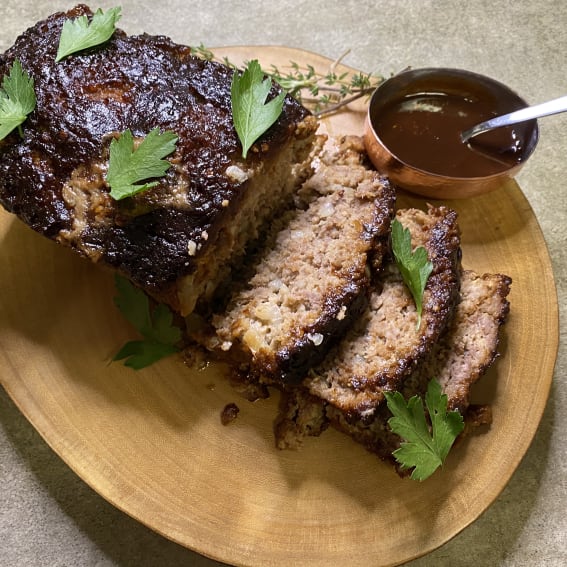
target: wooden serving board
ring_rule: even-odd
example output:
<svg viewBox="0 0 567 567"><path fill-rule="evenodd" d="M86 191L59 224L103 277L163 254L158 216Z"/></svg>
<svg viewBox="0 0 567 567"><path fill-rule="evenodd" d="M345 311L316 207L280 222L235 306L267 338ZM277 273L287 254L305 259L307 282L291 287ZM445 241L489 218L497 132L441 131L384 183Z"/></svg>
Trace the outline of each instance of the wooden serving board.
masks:
<svg viewBox="0 0 567 567"><path fill-rule="evenodd" d="M137 373L109 361L119 346L134 335L113 304L113 276L31 231L11 215L0 211L0 381L16 404L52 448L84 480L111 503L164 536L214 559L236 565L395 565L434 550L476 519L495 499L511 477L535 434L549 393L558 344L558 306L549 256L536 218L518 186L511 181L491 195L447 203L458 210L463 237L463 265L479 272L502 272L512 276L511 311L501 342L501 357L475 390L476 400L493 404L494 422L490 429L465 441L452 452L445 466L423 484L398 478L391 468L339 433L329 430L321 438L308 440L300 451L284 452L274 449L272 426L278 397L250 404L229 388L220 367L212 365L195 372L173 357ZM217 50L236 61L259 57L261 63L285 66L292 60L325 69L331 62L315 54L279 47L239 47ZM329 134L362 133L365 105L361 103L322 122ZM242 410L231 426L221 426L220 411L232 401ZM400 195L400 204L424 206L424 201Z"/></svg>

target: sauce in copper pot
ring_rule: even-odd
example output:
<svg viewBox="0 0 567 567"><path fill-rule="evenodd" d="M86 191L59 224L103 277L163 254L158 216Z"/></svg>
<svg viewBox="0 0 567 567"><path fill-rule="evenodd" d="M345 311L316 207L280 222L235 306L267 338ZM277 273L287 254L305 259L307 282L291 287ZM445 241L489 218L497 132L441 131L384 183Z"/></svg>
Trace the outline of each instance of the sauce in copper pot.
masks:
<svg viewBox="0 0 567 567"><path fill-rule="evenodd" d="M467 145L461 142L460 133L470 127L495 116L509 112L518 108L494 109L494 100L485 100L477 96L461 96L454 94L424 92L407 95L383 108L373 122L374 129L382 142L400 161L417 168L440 175L455 177L480 177L499 173L522 161L529 152L526 141L533 127L528 123L498 129L476 136Z"/></svg>

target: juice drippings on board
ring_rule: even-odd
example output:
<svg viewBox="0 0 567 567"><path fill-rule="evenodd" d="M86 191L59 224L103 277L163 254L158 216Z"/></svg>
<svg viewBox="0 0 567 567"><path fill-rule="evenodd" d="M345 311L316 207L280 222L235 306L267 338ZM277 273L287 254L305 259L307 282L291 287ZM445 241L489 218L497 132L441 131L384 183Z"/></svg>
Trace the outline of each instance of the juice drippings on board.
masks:
<svg viewBox="0 0 567 567"><path fill-rule="evenodd" d="M386 147L401 161L411 166L437 174L454 177L479 177L499 173L522 161L527 151L524 143L530 126L526 124L500 128L477 136L467 144L463 144L460 139L461 132L483 121L512 110L495 111L493 102L441 93L424 93L407 96L385 108L374 122L376 133Z"/></svg>

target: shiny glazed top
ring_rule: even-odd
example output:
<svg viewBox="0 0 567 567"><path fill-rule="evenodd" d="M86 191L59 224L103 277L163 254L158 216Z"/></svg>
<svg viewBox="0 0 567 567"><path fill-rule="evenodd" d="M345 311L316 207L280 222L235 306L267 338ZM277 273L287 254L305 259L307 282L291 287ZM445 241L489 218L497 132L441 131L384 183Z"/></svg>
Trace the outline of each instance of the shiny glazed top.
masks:
<svg viewBox="0 0 567 567"><path fill-rule="evenodd" d="M93 14L87 6L80 5L65 13L57 13L25 31L10 49L0 56L0 77L7 73L15 58L20 60L25 71L34 79L37 105L24 124L23 140L14 132L0 143L0 203L37 231L49 237L71 227L72 219L62 195L63 185L77 168L86 168L85 177L99 175L92 165L106 163L111 136L130 128L135 136L144 136L153 128L175 131L179 138L176 150L169 159L173 165L155 189L113 204L112 234L101 226L84 235L85 240L105 250L105 262L132 271L132 278L142 285L160 285L192 270L191 259L187 254L187 241L200 242L204 230L212 240L219 216L231 214L245 190L246 182L231 181L225 174L228 165L241 162L241 146L232 123L230 88L233 71L227 66L193 57L189 47L176 44L166 37L145 35L129 36L119 29L106 44L75 54L56 64L55 57L64 19ZM282 114L249 155L244 168L263 161L291 138L298 123L310 113L290 97L286 97ZM163 242L169 253L151 255L156 246L147 246L145 240ZM163 202L174 202L180 190L184 192L184 207L164 206ZM231 207L222 207L227 200Z"/></svg>

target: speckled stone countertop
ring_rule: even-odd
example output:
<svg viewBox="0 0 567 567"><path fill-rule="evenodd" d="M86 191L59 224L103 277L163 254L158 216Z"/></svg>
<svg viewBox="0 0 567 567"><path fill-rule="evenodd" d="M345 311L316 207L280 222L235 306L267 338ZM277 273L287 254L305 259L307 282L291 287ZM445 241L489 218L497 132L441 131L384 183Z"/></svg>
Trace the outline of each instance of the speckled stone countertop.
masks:
<svg viewBox="0 0 567 567"><path fill-rule="evenodd" d="M353 67L386 75L408 67L442 66L463 68L490 75L511 86L532 104L567 94L565 59L567 51L567 4L562 0L470 0L462 3L451 0L301 1L259 2L203 0L162 2L122 0L123 16L119 26L131 33L165 34L184 44L227 45L284 45L313 51L334 59L348 49L352 50L343 62ZM0 566L167 566L188 565L208 567L219 564L168 541L111 506L84 483L53 453L0 387ZM567 329L563 318L560 328L560 347L550 399L534 441L512 479L494 504L475 522L441 548L411 563L412 567L439 566L567 566L567 354L565 344ZM518 180L540 223L552 258L561 316L565 315L567 300L567 241L565 234L567 215L567 114L540 120L540 144ZM10 46L21 31L55 11L71 8L73 3L36 0L3 0L0 6L0 53ZM105 1L91 7L108 8L115 4Z"/></svg>

